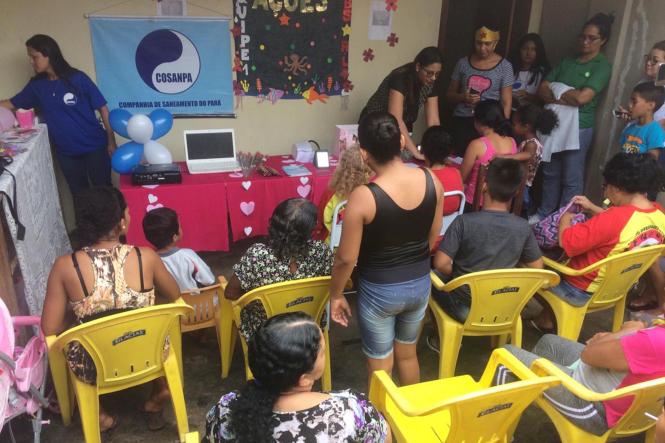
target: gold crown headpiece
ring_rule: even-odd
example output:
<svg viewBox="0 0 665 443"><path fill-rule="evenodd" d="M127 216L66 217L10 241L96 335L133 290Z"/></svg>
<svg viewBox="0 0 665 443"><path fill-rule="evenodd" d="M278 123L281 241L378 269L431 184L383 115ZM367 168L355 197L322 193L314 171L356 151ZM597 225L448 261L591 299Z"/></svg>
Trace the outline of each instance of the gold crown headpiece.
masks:
<svg viewBox="0 0 665 443"><path fill-rule="evenodd" d="M500 38L500 32L491 30L485 26L484 26L476 30L475 37L475 41L490 42L498 41Z"/></svg>

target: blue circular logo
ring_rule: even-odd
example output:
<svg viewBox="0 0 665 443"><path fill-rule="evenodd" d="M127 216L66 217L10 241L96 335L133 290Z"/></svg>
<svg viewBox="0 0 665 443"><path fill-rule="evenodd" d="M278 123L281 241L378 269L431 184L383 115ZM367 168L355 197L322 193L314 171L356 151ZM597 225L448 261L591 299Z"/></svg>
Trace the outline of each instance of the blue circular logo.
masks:
<svg viewBox="0 0 665 443"><path fill-rule="evenodd" d="M180 32L166 29L160 29L147 34L141 41L136 50L135 61L138 73L147 86L159 92L169 94L177 94L185 91L192 87L197 80L200 70L200 60L198 52L192 41Z"/></svg>

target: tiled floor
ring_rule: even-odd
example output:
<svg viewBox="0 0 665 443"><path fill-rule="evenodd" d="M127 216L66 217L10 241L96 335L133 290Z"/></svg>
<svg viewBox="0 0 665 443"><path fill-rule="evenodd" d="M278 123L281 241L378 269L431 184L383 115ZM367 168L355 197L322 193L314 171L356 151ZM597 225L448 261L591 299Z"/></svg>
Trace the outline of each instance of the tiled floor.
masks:
<svg viewBox="0 0 665 443"><path fill-rule="evenodd" d="M227 379L221 381L219 355L213 331L209 330L202 338L186 335L183 344L185 380L185 393L190 429L204 430L205 414L222 393L238 388L245 380L240 346L237 346L230 374ZM174 422L161 431L155 433L148 431L138 409L141 402L148 394L147 387L144 386L108 396L103 402L111 412L119 414L121 424L108 441L119 442L177 442L177 431ZM331 344L333 389L351 388L367 392L367 379L363 355L361 351L357 327L352 318L352 324L347 328L333 326L331 332ZM518 427L514 441L521 442L555 443L560 441L554 427L540 410L532 406L524 415ZM489 338L468 337L464 339L457 367L457 374L468 373L476 377L481 374L491 350ZM78 415L70 427L64 427L57 416L44 428L42 441L55 443L83 441ZM230 253L214 253L202 254L217 274L229 276L233 265L250 243L237 243ZM419 348L422 380L436 379L437 369L437 355L426 346L425 340L421 338ZM607 313L589 315L580 339L584 340L600 330L609 328L612 323ZM14 432L19 442L31 442L32 438L28 422L18 419L14 425ZM531 349L539 336L529 327L524 328L524 348ZM427 323L422 337L434 331L434 325ZM620 440L625 443L642 442L643 437ZM6 429L0 436L0 442L10 441ZM168 415L173 422L170 410Z"/></svg>

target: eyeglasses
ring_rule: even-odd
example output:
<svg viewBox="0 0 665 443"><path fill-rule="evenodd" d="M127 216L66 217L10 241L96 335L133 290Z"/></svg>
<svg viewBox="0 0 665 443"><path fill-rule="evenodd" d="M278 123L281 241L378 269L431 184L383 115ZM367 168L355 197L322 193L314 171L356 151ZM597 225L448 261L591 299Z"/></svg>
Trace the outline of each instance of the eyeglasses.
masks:
<svg viewBox="0 0 665 443"><path fill-rule="evenodd" d="M587 42L594 43L602 38L601 36L580 34L578 37L579 40L583 42Z"/></svg>
<svg viewBox="0 0 665 443"><path fill-rule="evenodd" d="M422 70L427 78L437 79L441 73L441 71L432 71L425 68L422 69Z"/></svg>
<svg viewBox="0 0 665 443"><path fill-rule="evenodd" d="M648 64L656 65L664 62L665 60L658 59L658 58L654 56L644 55L643 58L645 63Z"/></svg>

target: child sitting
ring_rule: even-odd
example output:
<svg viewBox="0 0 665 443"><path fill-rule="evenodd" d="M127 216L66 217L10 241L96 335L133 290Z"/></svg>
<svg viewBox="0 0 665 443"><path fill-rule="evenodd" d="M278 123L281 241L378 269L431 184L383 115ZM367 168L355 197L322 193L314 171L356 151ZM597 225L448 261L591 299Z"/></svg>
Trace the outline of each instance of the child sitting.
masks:
<svg viewBox="0 0 665 443"><path fill-rule="evenodd" d="M640 83L633 89L628 110L633 121L626 126L621 134L620 143L622 151L631 154L641 154L648 153L658 160L659 155L665 144L665 132L660 124L654 120L654 112L660 108L665 100L665 93L662 87L655 86L652 82Z"/></svg>
<svg viewBox="0 0 665 443"><path fill-rule="evenodd" d="M543 135L549 135L558 124L558 116L551 110L542 108L533 104L527 104L516 109L512 116L512 121L514 134L525 139L519 146L517 155L505 156L520 161L528 161L528 169L526 181L526 188L524 194L524 200L527 207L531 197L530 192L536 173L542 159L542 155L543 147L537 136L538 134Z"/></svg>
<svg viewBox="0 0 665 443"><path fill-rule="evenodd" d="M450 154L453 141L451 136L445 132L442 126L432 126L425 131L421 143L422 152L425 157L427 165L437 177L442 184L445 192L454 191L463 191L462 177L458 169L452 166L445 165ZM443 216L448 215L458 210L460 202L460 197L444 198L443 207Z"/></svg>
<svg viewBox="0 0 665 443"><path fill-rule="evenodd" d="M513 268L520 262L530 268L543 268L542 255L527 221L510 213L511 201L516 194L522 181L524 171L519 162L513 159L497 158L489 163L486 180L483 186L484 205L481 211L463 214L455 219L447 231L434 258L435 271L443 275L443 279L447 281L469 273L488 270ZM465 322L471 306L471 298L467 287L464 286L449 293L441 292L432 287L432 296L445 312L461 323Z"/></svg>
<svg viewBox="0 0 665 443"><path fill-rule="evenodd" d="M215 283L215 278L209 266L191 249L179 248L176 245L182 236L181 230L176 212L172 209L163 207L152 210L145 215L142 224L145 237L154 247L168 270L177 282L181 292L186 292L200 287L204 287Z"/></svg>
<svg viewBox="0 0 665 443"><path fill-rule="evenodd" d="M318 212L318 225L315 229L315 233L314 238L319 240L325 238L325 242L330 244L330 234L334 223L333 216L335 207L341 202L348 199L351 192L358 186L368 183L370 175L370 170L364 162L361 155L359 148L354 146L343 151L328 188L324 193L320 201Z"/></svg>
<svg viewBox="0 0 665 443"><path fill-rule="evenodd" d="M473 203L476 190L476 185L479 168L481 164L488 164L496 155L517 154L517 146L515 141L512 137L512 128L509 120L505 119L503 108L499 101L493 100L486 100L477 104L474 111L474 127L481 137L474 140L468 145L460 170L462 178L466 185L466 200L469 205Z"/></svg>

